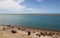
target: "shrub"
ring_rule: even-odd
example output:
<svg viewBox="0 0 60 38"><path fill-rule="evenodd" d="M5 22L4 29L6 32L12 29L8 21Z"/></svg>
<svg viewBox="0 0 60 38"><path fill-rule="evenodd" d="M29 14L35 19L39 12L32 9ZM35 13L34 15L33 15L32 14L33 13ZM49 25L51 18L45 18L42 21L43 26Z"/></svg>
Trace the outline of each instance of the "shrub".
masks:
<svg viewBox="0 0 60 38"><path fill-rule="evenodd" d="M12 27L9 25L7 25L7 27Z"/></svg>
<svg viewBox="0 0 60 38"><path fill-rule="evenodd" d="M13 26L10 28L15 28Z"/></svg>
<svg viewBox="0 0 60 38"><path fill-rule="evenodd" d="M30 33L32 32L28 31L28 35L32 34Z"/></svg>
<svg viewBox="0 0 60 38"><path fill-rule="evenodd" d="M42 35L39 34L37 34L35 35L40 37Z"/></svg>
<svg viewBox="0 0 60 38"><path fill-rule="evenodd" d="M13 33L17 33L17 31L15 30L10 31Z"/></svg>
<svg viewBox="0 0 60 38"><path fill-rule="evenodd" d="M20 30L20 28L17 29Z"/></svg>
<svg viewBox="0 0 60 38"><path fill-rule="evenodd" d="M5 27L3 27L3 30L5 30Z"/></svg>
<svg viewBox="0 0 60 38"><path fill-rule="evenodd" d="M39 34L35 34L38 36L39 36Z"/></svg>

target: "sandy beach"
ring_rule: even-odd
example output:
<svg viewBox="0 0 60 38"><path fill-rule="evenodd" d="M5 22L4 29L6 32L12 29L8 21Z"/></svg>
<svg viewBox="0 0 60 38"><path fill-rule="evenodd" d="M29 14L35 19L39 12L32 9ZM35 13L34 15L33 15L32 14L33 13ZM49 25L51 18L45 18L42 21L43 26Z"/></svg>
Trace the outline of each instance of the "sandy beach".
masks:
<svg viewBox="0 0 60 38"><path fill-rule="evenodd" d="M60 31L53 31L49 30L51 31L47 30L43 30L30 28L22 27L15 25L17 26L11 25L0 25L0 38L60 38Z"/></svg>

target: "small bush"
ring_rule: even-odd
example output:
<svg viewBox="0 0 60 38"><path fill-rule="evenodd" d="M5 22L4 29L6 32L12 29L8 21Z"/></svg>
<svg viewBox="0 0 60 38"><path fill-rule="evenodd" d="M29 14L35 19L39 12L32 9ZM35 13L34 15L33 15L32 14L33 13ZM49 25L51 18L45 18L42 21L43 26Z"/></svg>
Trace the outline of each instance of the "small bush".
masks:
<svg viewBox="0 0 60 38"><path fill-rule="evenodd" d="M42 35L39 34L37 34L35 35L40 37Z"/></svg>
<svg viewBox="0 0 60 38"><path fill-rule="evenodd" d="M3 27L3 30L5 30L5 27Z"/></svg>
<svg viewBox="0 0 60 38"><path fill-rule="evenodd" d="M20 28L17 29L20 30Z"/></svg>
<svg viewBox="0 0 60 38"><path fill-rule="evenodd" d="M9 25L7 25L7 27L12 27Z"/></svg>
<svg viewBox="0 0 60 38"><path fill-rule="evenodd" d="M10 28L15 28L13 26Z"/></svg>
<svg viewBox="0 0 60 38"><path fill-rule="evenodd" d="M40 34L43 35L42 31Z"/></svg>
<svg viewBox="0 0 60 38"><path fill-rule="evenodd" d="M39 37L41 36L40 34Z"/></svg>
<svg viewBox="0 0 60 38"><path fill-rule="evenodd" d="M2 26L4 26L3 24Z"/></svg>
<svg viewBox="0 0 60 38"><path fill-rule="evenodd" d="M39 34L36 34L36 36L39 36Z"/></svg>
<svg viewBox="0 0 60 38"><path fill-rule="evenodd" d="M15 30L10 31L13 33L17 33L17 31Z"/></svg>
<svg viewBox="0 0 60 38"><path fill-rule="evenodd" d="M31 33L32 32L28 31L28 35L31 35Z"/></svg>

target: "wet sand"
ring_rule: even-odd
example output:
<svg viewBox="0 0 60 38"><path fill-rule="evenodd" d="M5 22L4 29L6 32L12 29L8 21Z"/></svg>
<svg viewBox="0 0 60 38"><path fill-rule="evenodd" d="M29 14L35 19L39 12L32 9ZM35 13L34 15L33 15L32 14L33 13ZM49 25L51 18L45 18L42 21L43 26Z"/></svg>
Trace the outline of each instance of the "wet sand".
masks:
<svg viewBox="0 0 60 38"><path fill-rule="evenodd" d="M41 29L43 30L30 28L18 26L8 25L0 25L0 38L60 38L60 31L55 31L49 30L45 30Z"/></svg>

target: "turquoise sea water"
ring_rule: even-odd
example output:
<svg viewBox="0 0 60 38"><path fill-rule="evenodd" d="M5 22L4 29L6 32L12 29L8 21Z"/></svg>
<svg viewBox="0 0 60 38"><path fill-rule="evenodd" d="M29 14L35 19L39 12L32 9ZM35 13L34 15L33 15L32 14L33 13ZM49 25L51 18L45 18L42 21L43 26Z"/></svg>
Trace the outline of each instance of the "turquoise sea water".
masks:
<svg viewBox="0 0 60 38"><path fill-rule="evenodd" d="M0 24L9 24L18 25L26 27L39 28L52 29L56 30L60 30L60 16L48 16L44 15L46 16L40 15L0 15Z"/></svg>

